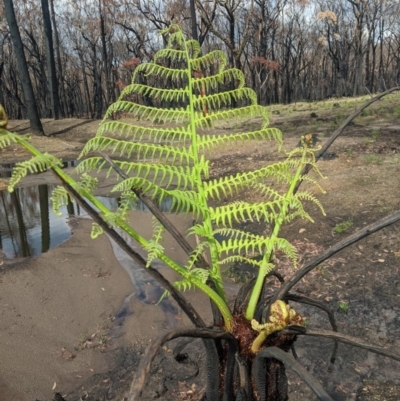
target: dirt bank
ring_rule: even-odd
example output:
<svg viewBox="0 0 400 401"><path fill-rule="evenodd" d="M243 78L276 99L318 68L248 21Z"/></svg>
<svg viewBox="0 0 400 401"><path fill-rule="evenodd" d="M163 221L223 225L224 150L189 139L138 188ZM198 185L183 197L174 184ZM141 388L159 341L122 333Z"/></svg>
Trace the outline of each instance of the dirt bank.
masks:
<svg viewBox="0 0 400 401"><path fill-rule="evenodd" d="M108 239L89 240L89 222L72 219L74 234L68 242L35 259L13 262L3 261L0 279L0 355L7 355L0 367L0 401L12 399L26 401L51 399L53 392L58 390L67 395L67 401L103 399L121 401L146 343L163 329L187 322L179 314L166 321L165 310L152 304L155 298L150 284L142 297L149 303L141 303L133 297L130 311L120 329L113 318L133 287L125 272L116 261ZM326 211L326 217L311 206L309 210L316 223L296 221L285 228L284 235L297 245L303 263L345 236L400 207L400 120L392 114L393 108L382 111L383 103L379 103L379 112L358 118L334 144L330 150L332 158L318 162L326 179L321 183L327 193L318 196ZM335 310L340 331L361 338L365 341L397 350L400 345L400 303L399 292L400 230L397 224L366 239L337 255L335 261L324 264L295 288L296 292L317 298ZM400 384L399 364L347 346L340 346L337 360L332 372L329 361L332 344L328 341L300 338L297 345L300 361L321 380L335 400L398 400ZM284 148L289 151L298 143L299 135L309 131L319 133L322 144L337 125L338 111L343 116L350 114L341 108L325 111L312 109L311 105L296 104L276 115L272 123L286 133ZM186 366L180 372L171 360L171 352L167 347L156 361L145 399L179 400L192 399L201 392L202 376L186 380L192 371ZM246 148L226 149L212 154L211 177L218 177L262 166L277 157L270 143L258 142ZM98 122L70 121L58 129L53 121L44 125L54 135L50 138L34 138L35 145L70 160L76 157L80 149L97 127ZM316 399L295 375L290 375L291 400ZM326 316L313 308L299 307L313 328L330 328ZM21 160L25 155L12 147L0 153L3 163ZM99 328L107 324L115 329L106 332L111 338L103 347ZM202 362L205 356L198 345L193 350L194 359ZM193 298L193 304L208 307L204 299ZM254 232L262 233L265 227L253 225ZM236 272L235 278L248 277L247 272ZM248 199L251 194L240 194L237 199ZM310 119L310 111L316 111L317 119ZM222 133L227 133L228 125L217 129ZM249 121L243 127L247 130L255 122ZM282 273L288 272L287 266L281 264Z"/></svg>

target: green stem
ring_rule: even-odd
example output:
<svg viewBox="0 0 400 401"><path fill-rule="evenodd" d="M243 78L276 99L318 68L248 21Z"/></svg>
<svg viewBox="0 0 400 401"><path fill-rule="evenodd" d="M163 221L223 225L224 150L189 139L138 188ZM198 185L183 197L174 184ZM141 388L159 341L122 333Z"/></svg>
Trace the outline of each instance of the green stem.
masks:
<svg viewBox="0 0 400 401"><path fill-rule="evenodd" d="M296 173L284 198L283 205L279 216L275 222L275 225L272 233L269 239L268 243L256 281L252 291L246 311L245 316L248 321L254 318L255 311L262 289L265 277L271 269L269 268L269 264L274 248L275 241L278 237L280 229L286 218L289 207L289 199L293 196L297 183L300 179L303 166L306 162L306 156L307 154L306 149L304 149L301 162L297 168Z"/></svg>
<svg viewBox="0 0 400 401"><path fill-rule="evenodd" d="M230 331L232 326L232 316L226 301L216 292L204 283L190 276L190 272L163 253L157 257L184 278L192 283L209 297L213 301L220 311L224 319L225 325L227 330ZM110 210L99 201L94 195L80 187L77 182L62 170L61 168L54 166L53 170L82 196L92 203L100 212L105 215L110 213ZM148 244L148 241L128 225L121 219L116 222L119 228L126 232L133 239L143 246ZM20 144L32 154L35 156L39 156L43 155L41 152L25 140L13 134L16 142Z"/></svg>
<svg viewBox="0 0 400 401"><path fill-rule="evenodd" d="M196 182L199 200L203 205L205 210L209 210L209 207L205 193L199 163L198 138L195 121L197 120L195 114L193 98L192 69L191 69L189 52L185 42L185 48L187 63L188 91L190 118L190 127L192 140L190 149L194 160L193 175L194 182ZM213 280L217 292L226 305L227 304L221 272L219 266L219 253L214 241L209 241L211 260L210 266L211 270L210 278ZM213 234L213 227L209 214L203 216L205 227L207 231L210 239Z"/></svg>

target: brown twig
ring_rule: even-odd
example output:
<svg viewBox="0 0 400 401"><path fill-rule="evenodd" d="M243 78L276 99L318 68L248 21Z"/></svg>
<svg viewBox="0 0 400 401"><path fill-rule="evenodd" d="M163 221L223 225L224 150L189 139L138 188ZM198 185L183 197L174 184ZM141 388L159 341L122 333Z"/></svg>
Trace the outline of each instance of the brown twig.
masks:
<svg viewBox="0 0 400 401"><path fill-rule="evenodd" d="M147 207L150 211L164 227L173 237L178 243L181 247L188 255L192 254L194 250L185 238L161 211L157 205L148 197L144 194L135 188L131 188L131 190ZM100 151L98 152L106 161L123 179L127 179L128 177L113 161L108 155ZM207 261L200 254L198 257L200 263L202 267L209 268Z"/></svg>
<svg viewBox="0 0 400 401"><path fill-rule="evenodd" d="M162 212L156 204L147 196L135 188L131 188L131 191L147 206L149 210L172 236L186 253L189 257L194 251L192 247L184 237ZM99 151L99 153L106 161L123 179L127 179L128 177L113 161L108 155L103 152ZM223 322L221 313L214 303L210 301L215 326L220 326ZM209 264L206 259L201 253L197 257L196 266L209 269ZM210 279L206 282L214 291L216 288L214 282Z"/></svg>
<svg viewBox="0 0 400 401"><path fill-rule="evenodd" d="M105 232L136 262L139 267L145 270L163 287L170 292L171 295L189 318L196 327L207 327L199 314L180 292L157 270L150 266L146 268L146 262L141 255L134 251L131 247L120 234L106 224L97 211L87 203L85 199L81 197L77 191L70 185L53 169L54 174L60 179L63 185L67 190L96 223L100 225Z"/></svg>

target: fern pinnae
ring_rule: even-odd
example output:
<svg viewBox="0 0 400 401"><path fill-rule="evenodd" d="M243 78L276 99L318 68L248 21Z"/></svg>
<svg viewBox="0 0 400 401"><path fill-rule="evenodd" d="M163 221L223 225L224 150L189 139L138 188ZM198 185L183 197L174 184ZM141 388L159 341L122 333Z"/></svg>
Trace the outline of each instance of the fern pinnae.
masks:
<svg viewBox="0 0 400 401"><path fill-rule="evenodd" d="M221 258L221 264L238 264L236 263L245 264L249 264L253 266L254 267L259 268L261 264L261 261L248 257L241 255L236 254L234 255L230 255L223 258ZM271 267L273 267L273 264L271 264Z"/></svg>
<svg viewBox="0 0 400 401"><path fill-rule="evenodd" d="M166 141L172 143L175 141L184 145L190 141L190 135L185 127L165 128L159 128L145 127L121 121L106 121L101 125L96 134L97 137L101 137L107 135L110 137L118 137L133 141L140 141L145 140L156 142Z"/></svg>
<svg viewBox="0 0 400 401"><path fill-rule="evenodd" d="M181 80L186 78L186 71L178 69L170 68L163 66L159 64L148 62L150 63L144 63L139 65L135 70L132 79L132 83L137 82L137 76L142 73L147 77L152 75L161 76L167 79L177 80ZM169 52L171 54L175 51L173 50Z"/></svg>
<svg viewBox="0 0 400 401"><path fill-rule="evenodd" d="M72 200L71 197L67 191L64 187L59 185L54 188L51 195L50 199L52 203L52 207L53 213L57 216L62 216L62 212L60 212L60 208L64 206L69 204Z"/></svg>
<svg viewBox="0 0 400 401"><path fill-rule="evenodd" d="M319 200L311 193L307 191L300 191L302 192L298 192L294 195L297 199L302 200L306 200L314 203L320 210L323 215L326 216L325 210Z"/></svg>
<svg viewBox="0 0 400 401"><path fill-rule="evenodd" d="M194 286L194 281L198 281L202 283L202 284L206 284L207 281L210 275L210 271L202 268L197 268L193 267L190 271L189 270L188 277L182 280L174 282L174 286L178 288L181 291L186 291L191 290Z"/></svg>
<svg viewBox="0 0 400 401"><path fill-rule="evenodd" d="M192 71L197 71L203 70L212 65L214 66L216 62L218 66L218 74L224 71L227 64L227 58L224 52L220 50L213 50L206 54L199 57L192 57L189 61Z"/></svg>
<svg viewBox="0 0 400 401"><path fill-rule="evenodd" d="M248 88L241 88L228 91L205 95L195 96L193 102L195 109L203 110L204 104L206 104L210 113L213 110L219 110L223 108L231 106L235 102L242 100L246 100L251 105L255 105L257 102L257 95L252 89Z"/></svg>
<svg viewBox="0 0 400 401"><path fill-rule="evenodd" d="M167 48L165 48L157 51L157 52L153 57L153 62L156 63L160 63L158 62L163 60L161 59L172 59L175 61L185 61L186 59L186 52L183 50Z"/></svg>
<svg viewBox="0 0 400 401"><path fill-rule="evenodd" d="M260 195L272 200L283 201L284 197L278 191L274 189L269 186L262 183L255 183L254 186L253 186L257 193L261 194Z"/></svg>
<svg viewBox="0 0 400 401"><path fill-rule="evenodd" d="M266 128L260 130L242 133L231 134L221 135L205 135L200 138L199 143L199 149L203 151L208 151L212 150L217 147L229 145L237 146L246 142L261 140L275 140L279 149L282 142L282 135L279 129L272 128Z"/></svg>
<svg viewBox="0 0 400 401"><path fill-rule="evenodd" d="M117 153L121 156L132 157L133 152L137 159L144 158L150 155L151 160L157 157L159 160L164 159L166 163L170 162L169 158L172 157L172 163L178 160L180 164L185 163L189 164L193 159L190 153L184 148L178 148L171 146L157 144L153 144L125 141L107 137L94 137L87 142L81 153L80 157L84 156L95 151L109 151L112 153Z"/></svg>
<svg viewBox="0 0 400 401"><path fill-rule="evenodd" d="M198 261L200 255L203 255L209 246L209 242L203 241L198 243L196 247L190 255L187 262L186 261L185 267L189 270L193 269L196 264Z"/></svg>
<svg viewBox="0 0 400 401"><path fill-rule="evenodd" d="M232 228L233 222L240 223L246 221L264 221L268 223L274 222L281 206L280 202L256 203L251 203L240 201L242 202L235 202L222 206L214 208L210 208L211 217L216 225L226 225Z"/></svg>
<svg viewBox="0 0 400 401"><path fill-rule="evenodd" d="M47 153L45 153L37 156L34 156L29 160L17 163L16 164L13 170L13 174L9 182L8 187L9 192L13 191L15 186L29 173L36 173L43 172L52 167L61 167L62 163L61 159L55 157Z"/></svg>
<svg viewBox="0 0 400 401"><path fill-rule="evenodd" d="M245 78L243 73L241 70L234 68L224 70L216 75L212 75L204 77L196 78L192 79L193 88L199 92L204 88L205 88L207 92L218 89L219 85L229 81L230 82L235 81L237 82L236 87L239 89L245 87Z"/></svg>
<svg viewBox="0 0 400 401"><path fill-rule="evenodd" d="M157 120L162 120L166 122L181 122L188 121L189 117L189 113L185 110L167 109L160 109L156 107L152 107L139 104L128 101L120 100L108 107L105 118L109 118L116 112L120 112L130 114L135 118L146 119L152 122Z"/></svg>
<svg viewBox="0 0 400 401"><path fill-rule="evenodd" d="M144 248L148 253L147 258L147 262L146 267L149 267L153 261L159 257L164 251L164 247L160 244L163 239L163 234L165 230L162 224L153 216L152 221L153 229L153 233L152 237L144 247Z"/></svg>
<svg viewBox="0 0 400 401"><path fill-rule="evenodd" d="M276 238L274 242L274 247L275 251L280 251L286 255L292 262L293 263L293 267L296 268L298 259L298 253L297 248L290 243L290 242L283 238Z"/></svg>
<svg viewBox="0 0 400 401"><path fill-rule="evenodd" d="M224 237L235 238L252 241L260 241L266 238L262 235L260 235L234 228L224 227L222 228L218 228L214 230L213 235L218 234Z"/></svg>
<svg viewBox="0 0 400 401"><path fill-rule="evenodd" d="M231 196L236 192L247 187L252 187L258 184L262 180L268 177L277 177L281 176L285 178L285 182L289 180L287 176L288 169L286 165L281 163L276 163L260 169L228 176L208 181L203 183L206 196L212 198L220 198L220 190L226 195L228 192Z"/></svg>
<svg viewBox="0 0 400 401"><path fill-rule="evenodd" d="M0 129L0 149L3 149L10 145L13 141L14 143L16 142L15 139L11 133L3 129Z"/></svg>
<svg viewBox="0 0 400 401"><path fill-rule="evenodd" d="M195 122L197 128L209 128L210 122L214 123L219 121L234 120L238 120L241 118L251 118L262 115L263 119L263 128L268 125L268 113L266 109L259 106L253 105L232 109L222 110L214 113L211 113L204 117L199 115Z"/></svg>
<svg viewBox="0 0 400 401"><path fill-rule="evenodd" d="M142 96L151 97L151 98L165 101L178 100L176 101L188 102L188 91L182 88L169 89L150 87L146 85L136 83L132 83L124 88L120 95L119 100L123 100L126 96L134 94L139 94Z"/></svg>
<svg viewBox="0 0 400 401"><path fill-rule="evenodd" d="M201 47L198 41L197 41L193 39L187 39L185 43L187 50L191 57L191 59L198 59L201 52Z"/></svg>
<svg viewBox="0 0 400 401"><path fill-rule="evenodd" d="M229 254L230 252L234 252L239 254L244 253L256 253L262 254L266 249L269 239L264 237L257 239L245 239L231 238L222 241L217 245L218 249L221 254L225 253Z"/></svg>
<svg viewBox="0 0 400 401"><path fill-rule="evenodd" d="M318 182L315 178L307 174L308 175L304 175L301 177L302 181L306 181L311 183L323 194L327 193L326 192L323 188ZM322 176L321 178L327 178L323 176Z"/></svg>

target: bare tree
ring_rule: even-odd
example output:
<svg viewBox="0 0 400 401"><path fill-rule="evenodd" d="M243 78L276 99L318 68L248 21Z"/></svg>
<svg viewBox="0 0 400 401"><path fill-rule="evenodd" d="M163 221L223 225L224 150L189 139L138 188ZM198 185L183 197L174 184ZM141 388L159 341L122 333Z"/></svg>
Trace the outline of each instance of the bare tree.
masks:
<svg viewBox="0 0 400 401"><path fill-rule="evenodd" d="M12 0L3 0L6 17L8 24L18 65L18 68L24 96L26 110L33 134L44 135L44 133L36 104L31 81L25 56L24 49L15 14L13 2Z"/></svg>
<svg viewBox="0 0 400 401"><path fill-rule="evenodd" d="M48 0L41 0L41 4L42 8L44 29L45 35L47 68L48 78L53 115L54 119L56 120L60 119L60 103L56 73L55 59L54 55L53 40L53 36L51 24L49 5Z"/></svg>

